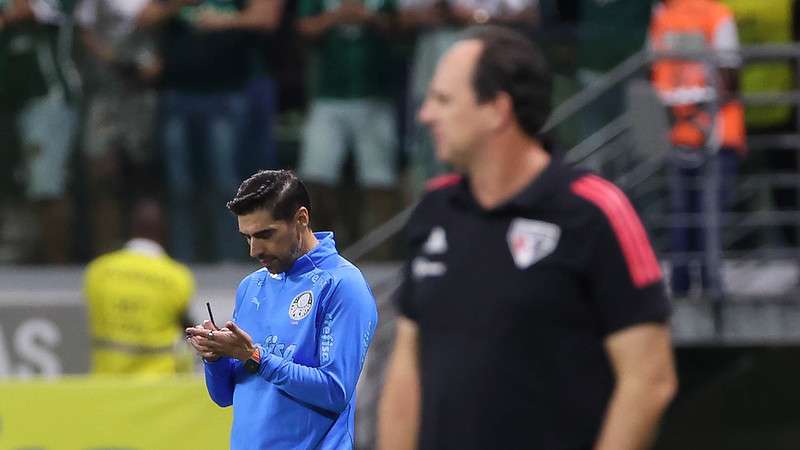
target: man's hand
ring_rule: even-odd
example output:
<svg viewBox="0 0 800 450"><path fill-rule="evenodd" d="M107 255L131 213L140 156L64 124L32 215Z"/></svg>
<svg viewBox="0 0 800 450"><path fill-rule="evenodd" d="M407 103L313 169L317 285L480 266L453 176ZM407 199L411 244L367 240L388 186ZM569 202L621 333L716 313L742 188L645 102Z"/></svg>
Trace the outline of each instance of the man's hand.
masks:
<svg viewBox="0 0 800 450"><path fill-rule="evenodd" d="M166 1L156 0L150 0L140 12L136 20L137 25L141 27L150 27L158 25L180 13L183 7L194 6L199 5L204 0L170 0Z"/></svg>
<svg viewBox="0 0 800 450"><path fill-rule="evenodd" d="M196 6L202 3L204 1L202 0L171 0L172 5L173 5L178 8L184 7L185 6Z"/></svg>
<svg viewBox="0 0 800 450"><path fill-rule="evenodd" d="M198 29L206 31L217 31L235 28L235 18L230 14L221 12L208 8L200 12L195 25Z"/></svg>
<svg viewBox="0 0 800 450"><path fill-rule="evenodd" d="M214 352L211 347L208 346L210 332L221 332L209 320L205 320L202 324L187 328L185 330L187 336L186 339L199 355L205 360L211 362L218 360L222 355Z"/></svg>
<svg viewBox="0 0 800 450"><path fill-rule="evenodd" d="M373 17L373 15L362 3L350 0L342 2L337 12L338 23L349 25L360 25L369 22Z"/></svg>
<svg viewBox="0 0 800 450"><path fill-rule="evenodd" d="M155 57L150 62L138 64L138 75L141 81L149 85L155 84L163 72L163 64L160 58Z"/></svg>
<svg viewBox="0 0 800 450"><path fill-rule="evenodd" d="M186 331L189 336L190 341L195 348L206 360L214 361L223 356L245 361L250 357L255 348L251 337L243 330L234 323L229 320L222 329L215 329L209 321L204 321L203 327L197 327L187 328Z"/></svg>

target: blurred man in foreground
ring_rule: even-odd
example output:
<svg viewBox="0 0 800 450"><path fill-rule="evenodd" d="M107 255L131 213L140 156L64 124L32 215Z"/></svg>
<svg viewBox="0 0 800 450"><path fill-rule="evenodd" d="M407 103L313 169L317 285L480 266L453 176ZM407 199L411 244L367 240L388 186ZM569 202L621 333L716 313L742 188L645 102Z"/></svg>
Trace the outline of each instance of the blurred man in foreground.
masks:
<svg viewBox="0 0 800 450"><path fill-rule="evenodd" d="M611 183L595 175L570 168L543 148L538 133L548 114L550 78L540 52L522 36L498 27L475 28L444 54L418 117L433 130L438 158L449 163L463 174L435 180L410 219L407 230L409 259L398 299L401 315L380 408L379 449L558 449L634 450L648 447L661 415L677 389L668 325L669 308L659 267L641 223L626 197Z"/></svg>

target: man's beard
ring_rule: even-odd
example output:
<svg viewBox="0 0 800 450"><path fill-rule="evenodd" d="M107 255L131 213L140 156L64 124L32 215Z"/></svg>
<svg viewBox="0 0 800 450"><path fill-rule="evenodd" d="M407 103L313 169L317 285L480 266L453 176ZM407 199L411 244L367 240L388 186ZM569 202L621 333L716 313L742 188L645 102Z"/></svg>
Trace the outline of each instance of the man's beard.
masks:
<svg viewBox="0 0 800 450"><path fill-rule="evenodd" d="M292 265L302 254L302 236L298 231L297 239L293 241L292 246L290 250L290 254Z"/></svg>
<svg viewBox="0 0 800 450"><path fill-rule="evenodd" d="M285 259L279 259L278 262L280 266L277 268L279 273L288 271L294 264L297 260L297 259L303 255L302 248L302 239L300 234L298 233L297 239L293 241L290 247L289 256Z"/></svg>

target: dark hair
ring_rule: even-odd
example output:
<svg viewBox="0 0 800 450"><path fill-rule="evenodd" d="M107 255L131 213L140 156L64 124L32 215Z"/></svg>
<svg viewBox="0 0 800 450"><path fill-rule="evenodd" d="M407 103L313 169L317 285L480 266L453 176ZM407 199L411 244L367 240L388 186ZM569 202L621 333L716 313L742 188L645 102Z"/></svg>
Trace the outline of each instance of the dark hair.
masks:
<svg viewBox="0 0 800 450"><path fill-rule="evenodd" d="M263 170L254 174L242 182L234 198L226 204L227 208L238 216L249 214L259 209L264 209L270 212L275 220L281 220L285 221L291 219L300 207L305 207L310 210L311 206L309 195L306 188L302 182L291 170Z"/></svg>
<svg viewBox="0 0 800 450"><path fill-rule="evenodd" d="M131 237L145 238L153 240L160 243L164 242L164 218L163 211L158 201L152 198L140 198L135 201L133 206L130 218L130 231Z"/></svg>
<svg viewBox="0 0 800 450"><path fill-rule="evenodd" d="M550 113L551 105L552 78L543 54L537 45L522 34L511 29L493 25L469 27L459 40L479 40L482 44L482 51L476 63L473 75L473 86L478 102L484 102L495 99L499 93L505 92L512 98L514 115L523 131L530 137L541 138L540 131Z"/></svg>

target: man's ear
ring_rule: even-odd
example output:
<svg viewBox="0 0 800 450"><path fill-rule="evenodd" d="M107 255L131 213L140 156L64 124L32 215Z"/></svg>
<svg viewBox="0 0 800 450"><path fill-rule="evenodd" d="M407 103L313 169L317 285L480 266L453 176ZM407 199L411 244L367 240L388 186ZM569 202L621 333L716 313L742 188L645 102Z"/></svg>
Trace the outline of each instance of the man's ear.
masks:
<svg viewBox="0 0 800 450"><path fill-rule="evenodd" d="M300 225L304 227L308 227L310 222L310 216L309 212L307 208L302 206L296 211L296 222Z"/></svg>
<svg viewBox="0 0 800 450"><path fill-rule="evenodd" d="M510 96L505 92L499 92L494 98L485 103L486 108L483 108L484 113L483 122L489 129L494 130L504 129L513 119L513 102Z"/></svg>
<svg viewBox="0 0 800 450"><path fill-rule="evenodd" d="M495 106L495 111L497 115L498 126L504 125L512 121L514 116L513 105L513 101L510 95L506 92L499 92L494 102Z"/></svg>

